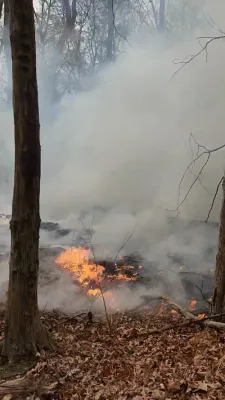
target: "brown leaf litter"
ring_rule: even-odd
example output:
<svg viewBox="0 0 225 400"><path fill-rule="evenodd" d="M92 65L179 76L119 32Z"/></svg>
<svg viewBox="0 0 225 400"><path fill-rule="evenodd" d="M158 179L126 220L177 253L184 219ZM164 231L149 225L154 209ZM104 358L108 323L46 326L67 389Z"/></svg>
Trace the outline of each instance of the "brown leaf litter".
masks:
<svg viewBox="0 0 225 400"><path fill-rule="evenodd" d="M212 329L204 328L196 324L180 325L185 320L180 316L167 314L158 316L144 315L133 316L117 314L112 316L110 327L100 318L91 323L83 316L69 319L63 316L51 315L43 316L44 322L50 329L58 346L57 352L51 354L45 353L37 354L38 361L34 369L27 372L26 376L16 380L0 383L0 398L5 400L16 399L33 400L38 399L67 400L169 400L225 400L225 345L220 333ZM164 330L166 325L171 325L171 329Z"/></svg>

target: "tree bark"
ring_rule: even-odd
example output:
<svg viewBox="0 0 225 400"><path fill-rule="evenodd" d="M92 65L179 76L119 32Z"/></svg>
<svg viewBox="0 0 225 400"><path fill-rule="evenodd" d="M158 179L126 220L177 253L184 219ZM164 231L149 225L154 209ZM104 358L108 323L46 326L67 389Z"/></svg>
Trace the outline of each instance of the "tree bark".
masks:
<svg viewBox="0 0 225 400"><path fill-rule="evenodd" d="M2 42L4 50L6 60L7 72L7 86L6 91L7 99L7 103L11 105L12 89L12 78L11 57L10 41L9 36L9 18L10 20L9 11L9 0L4 0L4 24Z"/></svg>
<svg viewBox="0 0 225 400"><path fill-rule="evenodd" d="M215 314L221 314L225 312L225 176L222 183L223 195L223 199L220 217L219 239L217 256L216 259L215 284L215 287L213 299L213 306L214 310L213 310ZM224 315L220 320L225 320Z"/></svg>
<svg viewBox="0 0 225 400"><path fill-rule="evenodd" d="M3 355L7 356L9 361L16 361L34 356L42 348L51 348L51 341L48 332L41 323L38 310L37 291L39 263L38 251L39 247L39 231L40 223L39 208L40 186L40 172L41 154L40 147L38 97L36 69L36 58L33 4L32 0L20 0L19 5L17 0L9 0L10 10L10 35L12 58L13 86L14 130L15 142L15 158L14 187L12 207L12 218L10 223L11 235L11 246L8 297L5 321L5 339L3 349Z"/></svg>

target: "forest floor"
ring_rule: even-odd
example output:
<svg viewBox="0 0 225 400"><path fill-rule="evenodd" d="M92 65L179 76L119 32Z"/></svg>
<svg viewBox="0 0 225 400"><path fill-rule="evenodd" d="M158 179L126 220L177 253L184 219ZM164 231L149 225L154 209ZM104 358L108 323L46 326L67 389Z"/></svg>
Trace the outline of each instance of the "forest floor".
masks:
<svg viewBox="0 0 225 400"><path fill-rule="evenodd" d="M165 313L157 316L147 315L126 315L118 314L110 317L110 325L99 317L90 322L86 315L70 318L60 315L43 315L43 320L50 330L58 347L55 353L42 353L37 355L38 359L37 364L22 378L18 377L11 382L0 382L0 399L9 400L14 399L33 400L37 399L68 400L173 400L199 400L204 399L219 400L225 399L225 342L224 335L210 328L205 328L194 323L189 323L178 314ZM2 318L0 329L4 326Z"/></svg>

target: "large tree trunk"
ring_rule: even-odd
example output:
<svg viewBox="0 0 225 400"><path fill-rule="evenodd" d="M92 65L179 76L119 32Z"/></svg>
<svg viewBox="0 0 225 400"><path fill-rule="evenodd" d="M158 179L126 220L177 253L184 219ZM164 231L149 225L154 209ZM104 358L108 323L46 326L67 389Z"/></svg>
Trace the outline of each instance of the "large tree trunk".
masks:
<svg viewBox="0 0 225 400"><path fill-rule="evenodd" d="M35 38L33 4L32 0L16 0L9 0L10 8L10 34L12 57L13 85L13 100L15 135L15 161L14 188L12 208L12 217L10 225L11 231L11 248L8 297L5 321L5 340L3 348L3 355L7 356L9 361L16 361L22 358L35 356L36 352L44 347L50 347L51 343L48 332L41 323L38 310L37 292L39 261L38 255L39 245L39 229L40 225L39 206L40 184L40 151L38 97L36 70L36 61Z"/></svg>
<svg viewBox="0 0 225 400"><path fill-rule="evenodd" d="M215 288L214 292L213 301L214 310L215 314L220 314L225 312L225 176L222 183L223 195L223 199L220 218L219 239L218 250L216 260L215 283ZM220 320L225 319L224 315Z"/></svg>
<svg viewBox="0 0 225 400"><path fill-rule="evenodd" d="M9 0L4 0L4 24L2 42L4 49L5 56L6 60L7 72L7 90L6 88L7 103L11 105L12 91L12 78L11 57L11 52L9 34Z"/></svg>

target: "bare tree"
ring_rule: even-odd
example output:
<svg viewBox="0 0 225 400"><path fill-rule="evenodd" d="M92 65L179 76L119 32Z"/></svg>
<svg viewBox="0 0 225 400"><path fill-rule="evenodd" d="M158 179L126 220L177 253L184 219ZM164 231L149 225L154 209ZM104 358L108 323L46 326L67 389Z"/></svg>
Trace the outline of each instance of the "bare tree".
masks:
<svg viewBox="0 0 225 400"><path fill-rule="evenodd" d="M29 358L35 356L40 349L53 347L48 332L41 322L38 309L37 293L39 262L39 231L40 223L39 208L40 186L40 151L38 99L38 94L36 72L36 54L33 4L32 0L21 0L18 8L18 0L9 0L10 10L10 34L12 57L13 85L13 101L15 134L15 163L14 186L12 209L12 218L10 223L11 235L11 247L8 298L5 319L5 337L2 354L10 361L19 361L24 357Z"/></svg>

